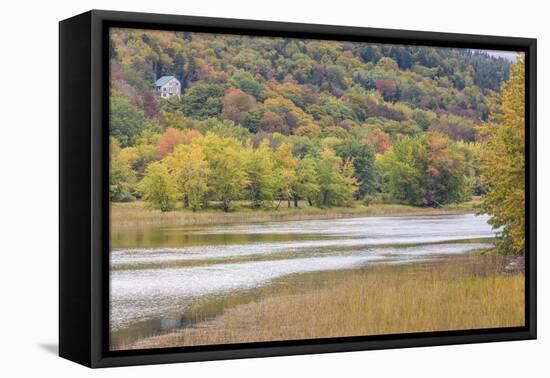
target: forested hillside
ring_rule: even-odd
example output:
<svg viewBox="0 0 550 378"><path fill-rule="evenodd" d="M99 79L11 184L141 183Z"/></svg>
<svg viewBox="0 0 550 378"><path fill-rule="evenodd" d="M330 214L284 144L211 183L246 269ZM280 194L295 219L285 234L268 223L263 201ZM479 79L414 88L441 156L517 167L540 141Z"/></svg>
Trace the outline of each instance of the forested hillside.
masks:
<svg viewBox="0 0 550 378"><path fill-rule="evenodd" d="M463 201L485 191L479 170L479 125L488 121L495 94L509 77L510 63L504 59L469 50L327 41L250 37L176 32L112 29L111 34L111 93L110 108L111 158L111 201L128 201L142 197L154 208L171 211L178 202L194 211L215 203L228 212L234 201L249 201L251 208L278 207L282 200L290 206L342 206L361 199L367 204L374 200L394 201L423 206L436 206ZM182 96L165 100L159 98L153 89L155 80L164 75L173 75L181 82Z"/></svg>

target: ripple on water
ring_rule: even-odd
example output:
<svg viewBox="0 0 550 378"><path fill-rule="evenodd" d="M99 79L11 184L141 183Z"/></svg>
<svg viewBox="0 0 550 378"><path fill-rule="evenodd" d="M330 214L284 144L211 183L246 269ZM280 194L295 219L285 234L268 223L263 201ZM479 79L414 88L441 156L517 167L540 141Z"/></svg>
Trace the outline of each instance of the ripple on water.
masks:
<svg viewBox="0 0 550 378"><path fill-rule="evenodd" d="M487 223L487 216L461 215L409 217L375 217L331 220L266 223L251 225L231 225L181 231L201 234L206 237L222 234L259 235L282 234L297 235L296 240L268 240L235 243L199 246L183 245L173 248L154 248L118 249L111 252L111 266L117 268L110 271L110 306L111 330L117 330L143 320L166 317L171 314L184 312L197 300L213 294L223 295L230 292L258 287L285 275L360 267L376 263L405 263L433 258L437 255L464 253L476 249L490 247L488 243L459 241L494 237L494 232ZM167 264L187 260L201 261L199 266L180 266ZM303 234L318 235L318 238L299 238Z"/></svg>

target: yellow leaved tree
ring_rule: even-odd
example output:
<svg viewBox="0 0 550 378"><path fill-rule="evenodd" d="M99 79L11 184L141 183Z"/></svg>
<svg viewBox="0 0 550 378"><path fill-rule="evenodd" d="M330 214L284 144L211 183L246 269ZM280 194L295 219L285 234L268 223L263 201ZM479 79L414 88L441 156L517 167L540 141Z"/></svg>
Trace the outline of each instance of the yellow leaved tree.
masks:
<svg viewBox="0 0 550 378"><path fill-rule="evenodd" d="M509 82L504 83L497 99L490 123L481 128L485 139L485 144L482 155L483 164L482 171L482 178L488 190L481 207L482 211L490 215L490 223L494 228L500 230L497 245L500 251L505 254L523 254L525 245L525 97L525 80L524 63L521 59L511 67Z"/></svg>

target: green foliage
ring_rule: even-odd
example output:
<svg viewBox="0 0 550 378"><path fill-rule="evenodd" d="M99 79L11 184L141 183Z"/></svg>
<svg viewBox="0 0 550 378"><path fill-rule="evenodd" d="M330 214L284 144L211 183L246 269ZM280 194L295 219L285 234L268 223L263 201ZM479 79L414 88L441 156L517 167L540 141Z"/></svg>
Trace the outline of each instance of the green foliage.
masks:
<svg viewBox="0 0 550 378"><path fill-rule="evenodd" d="M441 135L436 133L429 133L416 137L406 138L396 144L383 155L378 156L376 163L383 177L384 189L391 194L394 199L414 205L435 207L450 203L455 203L467 200L471 195L472 177L466 161L466 154L460 146Z"/></svg>
<svg viewBox="0 0 550 378"><path fill-rule="evenodd" d="M388 102L400 101L409 103L415 108L438 110L468 117L485 117L487 113L485 95L499 88L500 83L508 77L509 63L505 59L491 57L487 53L464 49L435 48L419 46L403 46L311 40L287 40L280 38L257 38L156 31L143 32L138 30L113 29L111 33L112 79L113 87L137 104L133 97L142 98L148 114L154 114L154 100L144 94L151 91L151 82L165 74L175 75L181 82L185 98L188 91L197 92L185 101L185 114L201 119L219 115L219 101L223 94L214 87L235 87L263 102L267 96L274 97L281 95L302 108L317 103L319 94L340 97L356 84L368 91L377 90ZM176 99L161 100L163 110L175 111ZM272 83L297 87L290 91L273 88ZM211 85L201 89L197 85ZM206 105L204 111L199 110Z"/></svg>
<svg viewBox="0 0 550 378"><path fill-rule="evenodd" d="M121 151L117 141L111 137L110 142L110 162L109 185L110 201L128 201L134 199L133 194L136 178L134 171L129 163L123 159L120 158Z"/></svg>
<svg viewBox="0 0 550 378"><path fill-rule="evenodd" d="M306 199L309 205L313 207L313 200L318 197L320 189L317 173L317 168L316 159L309 155L307 155L298 163L296 175L297 177L294 192L296 197Z"/></svg>
<svg viewBox="0 0 550 378"><path fill-rule="evenodd" d="M208 183L210 176L210 171L202 147L198 144L192 144L190 145L180 145L175 148L172 154L165 158L165 163L170 173L174 177L178 189L181 194L183 201L183 205L194 211L201 208L205 203L208 191Z"/></svg>
<svg viewBox="0 0 550 378"><path fill-rule="evenodd" d="M181 98L179 97L172 97L165 99L161 98L160 103L161 110L165 112L166 116L166 113L171 114L178 112L181 110Z"/></svg>
<svg viewBox="0 0 550 378"><path fill-rule="evenodd" d="M250 111L246 114L246 115L243 121L243 126L245 126L249 131L253 133L257 133L260 129L260 124L262 120L263 116L263 111L260 109L255 109Z"/></svg>
<svg viewBox="0 0 550 378"><path fill-rule="evenodd" d="M330 122L329 120L328 125L334 124L346 120L354 120L358 118L353 111L339 100L333 97L327 97L322 99L321 99L320 103L310 106L308 109L316 120L326 120L323 122L327 124L326 117L330 117Z"/></svg>
<svg viewBox="0 0 550 378"><path fill-rule="evenodd" d="M505 81L507 81L510 75L510 63L506 60L502 58L496 59L491 59L485 52L472 53L472 57L470 58L473 69L473 82L481 88L496 91L500 89L500 84Z"/></svg>
<svg viewBox="0 0 550 378"><path fill-rule="evenodd" d="M244 166L248 179L246 186L247 196L252 202L252 205L255 209L261 207L265 201L271 201L275 199L278 183L277 178L274 174L276 164L273 152L270 147L268 140L263 140L257 149L255 149L248 145L243 152L245 162Z"/></svg>
<svg viewBox="0 0 550 378"><path fill-rule="evenodd" d="M224 86L217 84L202 83L200 84L195 84L184 93L182 100L182 109L185 115L200 120L217 116L221 113L222 105L221 101L225 92Z"/></svg>
<svg viewBox="0 0 550 378"><path fill-rule="evenodd" d="M163 117L165 121L166 128L171 128L181 130L192 129L197 127L198 122L189 117L185 117L183 113L179 109L171 112L169 111L164 112ZM175 96L170 99L176 98ZM178 105L178 109L180 108Z"/></svg>
<svg viewBox="0 0 550 378"><path fill-rule="evenodd" d="M149 117L162 123L157 102L151 92L151 85L155 78L165 74L175 75L182 83L183 92L182 97L159 100L164 118L181 110L189 119L202 120L212 117L231 120L246 127L252 132L277 132L288 135L299 131L301 135L319 133L312 127L329 128L346 121L365 122L368 117L407 123L407 127L390 129L390 134L413 135L411 124L425 131L434 124L455 139L453 127L483 120L487 117L487 94L507 78L509 64L505 60L464 49L441 49L428 47L383 45L329 41L289 40L278 38L256 38L156 31L149 32L113 29L111 33L112 87L132 104L142 108ZM430 111L462 118L457 122L448 123L446 118L437 123ZM476 138L469 127L466 135L461 131L455 136L470 141ZM415 112L403 112L391 104L407 104ZM122 146L132 145L131 138L116 136ZM238 88L240 93L225 93L228 88ZM283 103L280 98L290 101L292 105Z"/></svg>
<svg viewBox="0 0 550 378"><path fill-rule="evenodd" d="M229 137L234 138L240 141L246 141L250 136L249 131L245 128L237 124L230 120L221 120L214 118L209 118L197 124L197 128L201 133L205 134L209 132L217 135L221 137Z"/></svg>
<svg viewBox="0 0 550 378"><path fill-rule="evenodd" d="M292 154L292 145L289 143L282 143L274 153L275 167L273 174L275 178L276 186L276 194L279 199L287 199L289 202L294 195L294 190L297 180L296 171L297 159Z"/></svg>
<svg viewBox="0 0 550 378"><path fill-rule="evenodd" d="M240 89L244 92L255 97L256 99L261 100L261 94L264 88L263 84L257 81L249 72L242 70L237 70L232 76L230 81L232 85Z"/></svg>
<svg viewBox="0 0 550 378"><path fill-rule="evenodd" d="M127 147L121 150L118 156L118 160L119 160L125 164L129 165L137 177L138 178L142 178L148 164L155 160L156 152L156 146L153 144L143 143L139 143L132 147Z"/></svg>
<svg viewBox="0 0 550 378"><path fill-rule="evenodd" d="M375 157L373 149L370 145L360 141L351 139L352 140L347 140L335 146L335 153L345 161L353 161L354 170L354 174L357 181L358 188L355 194L357 199L361 199L364 195L375 193L379 188L377 174L374 164Z"/></svg>
<svg viewBox="0 0 550 378"><path fill-rule="evenodd" d="M316 199L316 203L321 207L332 206L340 206L350 202L357 188L356 180L354 176L353 165L353 160L344 161L335 154L333 150L326 148L322 153L317 164L317 173L319 188L319 193Z"/></svg>
<svg viewBox="0 0 550 378"><path fill-rule="evenodd" d="M153 127L151 121L146 117L144 112L133 105L123 96L116 92L111 92L110 101L110 135L115 138L124 147L133 144L142 132L149 128Z"/></svg>
<svg viewBox="0 0 550 378"><path fill-rule="evenodd" d="M212 198L222 203L222 207L225 212L229 211L231 201L242 197L245 187L249 181L245 168L245 161L240 153L241 145L237 139L231 138L222 138L215 134L211 133L207 133L202 142L204 153L207 159L209 168L211 172L209 182L210 194Z"/></svg>
<svg viewBox="0 0 550 378"><path fill-rule="evenodd" d="M488 118L492 94L508 76L509 62L472 50L327 41L119 29L113 28L110 34L111 77L110 132L112 136L110 190L111 201L127 201L141 196L153 208L169 210L179 201L192 211L214 205L229 211L233 201L246 200L255 208L280 205L284 200L298 207L300 199L319 207L348 205L352 199L391 199L422 206L433 206L466 200L473 193L488 194L484 209L493 216L493 224L504 229L502 240L515 240L509 250L519 251L519 221L511 222L517 211L510 205L504 210L497 208L497 203L509 203L508 197L518 201L520 188L509 184L505 190L502 177L520 183L520 177L511 175L512 164L520 165L517 155L504 151L504 145L519 145L523 141L508 127L480 127ZM162 75L175 75L182 83L182 95L162 100L154 93L153 82ZM520 117L498 118L507 111L503 108L494 113L494 124L510 125ZM507 159L510 165L499 164L498 159ZM504 107L505 97L504 91L499 101ZM487 168L480 169L481 160Z"/></svg>
<svg viewBox="0 0 550 378"><path fill-rule="evenodd" d="M138 185L138 188L144 200L146 200L150 208L154 209L158 209L164 212L173 210L179 196L174 178L170 175L166 166L158 162L153 162L147 168L145 176Z"/></svg>
<svg viewBox="0 0 550 378"><path fill-rule="evenodd" d="M167 211L173 208L177 199L181 199L184 207L196 210L206 206L209 200L220 202L224 211L229 211L233 200L246 199L251 201L252 207L257 208L277 201L277 208L284 199L298 207L298 199L306 199L309 204L324 207L345 205L351 200L358 187L354 167L355 159L372 166L372 151L362 145L342 146L341 151L345 158L338 157L331 148L327 148L317 157L306 155L301 159L295 156L293 144L283 141L273 150L268 139L262 140L256 149L248 142L244 143L231 136L221 136L208 131L205 137L196 137L187 144L180 144L160 162L150 163L139 185L139 192L151 207ZM329 145L340 142L327 138L324 144Z"/></svg>
<svg viewBox="0 0 550 378"><path fill-rule="evenodd" d="M434 123L437 118L437 116L434 112L430 111L425 111L421 109L415 109L412 114L412 120L414 120L421 129L425 131Z"/></svg>

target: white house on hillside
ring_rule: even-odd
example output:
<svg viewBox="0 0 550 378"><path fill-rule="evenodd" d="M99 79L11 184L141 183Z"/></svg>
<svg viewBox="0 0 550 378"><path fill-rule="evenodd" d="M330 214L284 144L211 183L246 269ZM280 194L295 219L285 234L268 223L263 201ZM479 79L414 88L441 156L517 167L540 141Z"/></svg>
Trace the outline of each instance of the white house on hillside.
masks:
<svg viewBox="0 0 550 378"><path fill-rule="evenodd" d="M181 86L180 82L176 77L172 76L163 76L155 82L155 89L158 94L163 98L169 98L175 96L179 96L181 93Z"/></svg>

